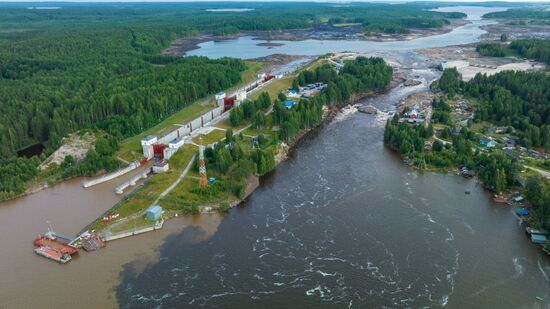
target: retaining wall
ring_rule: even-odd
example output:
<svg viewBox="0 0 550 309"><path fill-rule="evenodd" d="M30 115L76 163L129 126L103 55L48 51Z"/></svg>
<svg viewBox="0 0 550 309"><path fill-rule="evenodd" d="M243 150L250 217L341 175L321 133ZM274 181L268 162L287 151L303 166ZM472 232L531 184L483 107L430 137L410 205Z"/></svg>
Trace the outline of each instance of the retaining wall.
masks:
<svg viewBox="0 0 550 309"><path fill-rule="evenodd" d="M127 173L135 169L141 165L139 161L134 161L124 168L118 170L112 173L107 174L98 178L86 181L85 180L82 185L85 189L86 188L111 180Z"/></svg>

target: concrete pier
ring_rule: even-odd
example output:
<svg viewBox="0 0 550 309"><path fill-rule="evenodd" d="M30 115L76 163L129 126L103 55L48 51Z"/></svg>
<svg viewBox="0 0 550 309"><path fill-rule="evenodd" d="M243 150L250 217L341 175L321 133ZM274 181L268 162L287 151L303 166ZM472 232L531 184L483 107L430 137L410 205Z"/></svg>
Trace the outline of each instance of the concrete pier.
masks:
<svg viewBox="0 0 550 309"><path fill-rule="evenodd" d="M143 179L147 178L148 174L148 171L144 171L134 176L127 181L123 183L115 188L115 193L118 194L123 194L124 190L129 187L131 186L135 186L137 182L141 179Z"/></svg>
<svg viewBox="0 0 550 309"><path fill-rule="evenodd" d="M139 161L134 161L124 168L118 170L112 173L107 174L98 178L86 181L85 180L82 185L85 189L86 188L105 182L121 176L135 169L141 165Z"/></svg>

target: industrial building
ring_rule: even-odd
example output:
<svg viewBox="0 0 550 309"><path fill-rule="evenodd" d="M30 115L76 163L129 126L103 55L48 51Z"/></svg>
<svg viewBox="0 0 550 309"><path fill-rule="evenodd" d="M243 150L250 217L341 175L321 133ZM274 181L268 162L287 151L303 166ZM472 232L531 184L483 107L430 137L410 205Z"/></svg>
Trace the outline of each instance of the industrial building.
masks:
<svg viewBox="0 0 550 309"><path fill-rule="evenodd" d="M161 218L164 213L163 208L157 205L151 205L146 211L145 215L148 220L153 221L157 221Z"/></svg>

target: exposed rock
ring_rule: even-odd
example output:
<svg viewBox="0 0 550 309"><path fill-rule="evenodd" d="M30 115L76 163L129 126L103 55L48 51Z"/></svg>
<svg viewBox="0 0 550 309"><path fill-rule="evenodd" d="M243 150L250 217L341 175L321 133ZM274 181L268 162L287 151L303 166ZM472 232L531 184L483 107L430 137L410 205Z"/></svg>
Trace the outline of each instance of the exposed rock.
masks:
<svg viewBox="0 0 550 309"><path fill-rule="evenodd" d="M404 86L407 87L416 86L421 84L423 83L419 80L411 79L409 80L407 80L404 82Z"/></svg>
<svg viewBox="0 0 550 309"><path fill-rule="evenodd" d="M364 113L371 114L376 114L378 113L378 109L375 107L371 105L363 105L358 108L359 111Z"/></svg>

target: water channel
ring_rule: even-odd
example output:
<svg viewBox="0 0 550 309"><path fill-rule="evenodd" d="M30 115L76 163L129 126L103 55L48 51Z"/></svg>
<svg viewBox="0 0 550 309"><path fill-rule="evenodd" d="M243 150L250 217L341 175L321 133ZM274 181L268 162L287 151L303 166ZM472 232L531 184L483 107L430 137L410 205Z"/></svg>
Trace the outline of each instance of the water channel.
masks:
<svg viewBox="0 0 550 309"><path fill-rule="evenodd" d="M241 206L232 210L224 219L215 214L171 219L161 231L110 243L106 249L92 253L84 253L66 265L59 265L32 255L32 238L47 228L46 219L59 232L72 235L119 200L112 190L119 180L86 190L80 187L81 179L70 181L17 200L0 204L0 291L1 304L9 308L58 306L146 308L157 307L168 308L201 307L241 308L245 305L270 308L294 307L349 307L353 308L388 307L511 308L549 308L550 294L550 262L539 249L528 242L510 208L492 203L488 195L477 182L448 174L421 173L406 167L394 153L383 145L382 138L386 114L365 115L349 107L328 125L314 132L300 142L290 158L262 181L262 186ZM397 87L386 94L360 102L374 105L384 111L392 111L396 102L413 92L423 90L439 74L428 68L427 61L411 51L418 42L401 42L412 47L399 50L379 50L409 69L406 73L421 79L424 84L413 87ZM429 47L469 42L465 35L429 43ZM254 46L243 51L249 53L264 47ZM546 305L535 297L546 299ZM221 48L226 53L233 49Z"/></svg>

